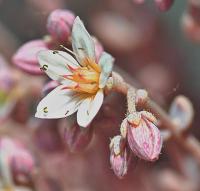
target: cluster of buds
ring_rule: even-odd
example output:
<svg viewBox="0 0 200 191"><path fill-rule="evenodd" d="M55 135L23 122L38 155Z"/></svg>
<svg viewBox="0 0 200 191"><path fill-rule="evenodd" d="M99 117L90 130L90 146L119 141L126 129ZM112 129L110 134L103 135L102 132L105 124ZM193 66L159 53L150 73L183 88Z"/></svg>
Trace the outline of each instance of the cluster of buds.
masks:
<svg viewBox="0 0 200 191"><path fill-rule="evenodd" d="M154 0L154 1L156 5L159 9L159 10L164 11L165 11L169 10L174 2L174 0ZM140 4L145 2L145 0L133 0L134 2Z"/></svg>
<svg viewBox="0 0 200 191"><path fill-rule="evenodd" d="M162 145L162 139L161 134L159 130L156 125L157 121L153 114L149 112L145 111L136 111L136 107L135 104L145 103L147 99L147 92L144 90L138 90L135 94L135 90L130 89L127 95L128 105L128 113L126 118L122 121L120 129L121 135L114 137L111 141L111 158L115 158L117 153L120 157L117 158L118 162L111 160L111 166L115 173L118 177L122 177L127 171L127 150L131 150L132 153L139 158L148 161L154 161L158 159L161 151ZM120 170L115 170L119 168L119 164L121 164ZM123 147L119 146L123 141Z"/></svg>
<svg viewBox="0 0 200 191"><path fill-rule="evenodd" d="M29 151L24 147L24 145L17 141L6 137L0 139L0 163L1 168L0 169L0 173L5 184L10 184L14 181L20 184L28 184L31 180L31 174L33 171L35 164L33 157Z"/></svg>
<svg viewBox="0 0 200 191"><path fill-rule="evenodd" d="M77 123L70 128L66 129L65 134L66 142L72 152L83 150L89 145L92 138L92 129L88 128L90 124L98 112L103 102L106 90L111 89L113 84L108 80L112 78L112 71L114 59L111 55L103 51L103 47L95 37L90 36L83 23L79 17L75 17L73 13L63 10L55 10L50 14L47 24L47 28L50 35L49 41L40 39L28 42L20 48L13 58L13 62L23 70L32 74L43 74L44 71L53 81L47 83L43 90L45 92L52 90L46 97L42 99L38 105L35 117L46 119L54 119L65 118L77 112ZM110 159L112 168L117 176L121 178L127 173L128 165L131 158L131 153L140 158L147 161L155 161L159 156L162 145L162 139L159 131L156 125L156 119L150 112L144 111L137 111L135 107L144 105L147 100L148 96L147 92L143 90L136 91L130 88L127 94L128 109L127 116L123 121L121 125L121 135L116 136L111 140L110 147L111 152ZM22 168L29 172L33 165L31 158L21 147L18 152L14 152L8 157L13 159L7 161L13 173L18 174L18 170L22 174L20 165L27 161L27 168ZM60 45L66 51L54 50L49 50L49 48L53 49L57 48L58 42L67 46ZM161 1L165 6L169 5L171 1ZM72 50L66 48L72 44Z"/></svg>
<svg viewBox="0 0 200 191"><path fill-rule="evenodd" d="M13 63L22 70L26 72L27 73L35 75L39 75L43 74L43 69L42 71L38 62L37 55L41 50L47 50L55 47L51 47L55 44L61 43L65 42L65 44L67 43L71 34L71 30L73 22L75 17L73 13L71 11L67 10L54 10L49 16L47 22L47 31L49 32L50 36L45 36L44 38L30 41L21 46L15 54L12 59Z"/></svg>
<svg viewBox="0 0 200 191"><path fill-rule="evenodd" d="M182 23L183 29L185 33L189 39L195 42L200 42L200 1L198 0L189 0L188 3L188 7L187 11L183 14L182 21Z"/></svg>
<svg viewBox="0 0 200 191"><path fill-rule="evenodd" d="M73 22L74 24L75 15L74 13L68 10L66 10L58 9L51 12L47 19L47 23L46 27L49 34L40 39L32 40L22 45L14 55L12 59L13 64L25 72L29 74L36 75L40 75L44 74L44 69L40 67L37 57L38 57L38 53L43 50L53 49L57 49L59 44L60 45L64 45L69 46L71 43L71 37ZM93 37L95 48L96 60L98 61L103 51L103 47L95 37Z"/></svg>

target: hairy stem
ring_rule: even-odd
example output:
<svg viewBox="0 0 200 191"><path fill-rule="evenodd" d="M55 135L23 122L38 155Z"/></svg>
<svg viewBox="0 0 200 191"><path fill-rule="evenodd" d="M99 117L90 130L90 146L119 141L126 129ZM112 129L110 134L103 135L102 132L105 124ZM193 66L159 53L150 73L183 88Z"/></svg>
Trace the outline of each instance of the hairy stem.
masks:
<svg viewBox="0 0 200 191"><path fill-rule="evenodd" d="M135 89L131 88L129 88L127 92L127 99L128 109L128 113L134 113L136 110L136 93Z"/></svg>
<svg viewBox="0 0 200 191"><path fill-rule="evenodd" d="M145 102L144 108L145 107L150 110L155 115L160 119L164 127L170 131L173 137L176 141L181 146L186 150L194 157L195 157L199 164L200 166L200 144L198 140L193 136L192 135L184 136L180 130L181 128L177 125L173 123L173 122L167 113L156 103L153 100L149 99ZM136 90L136 88L132 85L131 84L126 82L118 73L114 72L112 73L113 81L113 90L124 94L127 95L130 88L134 90ZM122 69L117 68L118 71L123 74L124 77L128 79L129 82L131 78L131 77L123 71L120 70ZM135 84L137 83L132 82Z"/></svg>

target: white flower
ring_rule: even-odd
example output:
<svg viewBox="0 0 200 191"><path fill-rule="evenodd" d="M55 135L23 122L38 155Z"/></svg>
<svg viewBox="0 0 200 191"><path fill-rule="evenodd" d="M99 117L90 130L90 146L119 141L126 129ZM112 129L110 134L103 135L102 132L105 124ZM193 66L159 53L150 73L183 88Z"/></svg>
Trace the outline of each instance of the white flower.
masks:
<svg viewBox="0 0 200 191"><path fill-rule="evenodd" d="M104 52L99 59L98 64L95 60L95 46L93 41L89 34L85 28L81 20L77 17L74 22L72 30L72 45L73 51L71 54L61 51L51 51L51 50L39 52L38 57L41 67L51 79L58 81L61 85L56 88L47 95L39 104L35 116L39 118L63 118L69 116L77 111L77 121L80 126L84 127L88 126L99 110L103 102L104 95L103 90L110 75L112 70L114 60L112 56ZM72 54L75 55L76 59L70 55Z"/></svg>

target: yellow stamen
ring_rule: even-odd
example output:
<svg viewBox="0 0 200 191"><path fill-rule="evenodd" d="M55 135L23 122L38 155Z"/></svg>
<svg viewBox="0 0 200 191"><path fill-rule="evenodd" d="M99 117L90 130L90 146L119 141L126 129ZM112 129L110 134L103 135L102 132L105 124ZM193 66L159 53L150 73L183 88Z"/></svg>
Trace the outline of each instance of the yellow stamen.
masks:
<svg viewBox="0 0 200 191"><path fill-rule="evenodd" d="M71 68L68 66L71 72L71 74L69 75L63 75L62 77L70 80L74 82L75 82L75 84L71 86L67 86L63 89L70 89L75 91L78 92L93 94L94 94L98 91L99 87L99 80L101 69L99 65L95 63L95 61L94 60L89 58L85 58L81 64L83 66L81 66L77 68Z"/></svg>
<svg viewBox="0 0 200 191"><path fill-rule="evenodd" d="M75 91L88 93L93 94L95 94L98 90L98 86L95 82L94 84L90 83L91 84L78 84L74 89Z"/></svg>
<svg viewBox="0 0 200 191"><path fill-rule="evenodd" d="M85 58L82 62L82 63L84 66L88 66L95 70L96 72L100 73L101 71L101 69L99 65L95 63L95 61L94 60L89 58Z"/></svg>

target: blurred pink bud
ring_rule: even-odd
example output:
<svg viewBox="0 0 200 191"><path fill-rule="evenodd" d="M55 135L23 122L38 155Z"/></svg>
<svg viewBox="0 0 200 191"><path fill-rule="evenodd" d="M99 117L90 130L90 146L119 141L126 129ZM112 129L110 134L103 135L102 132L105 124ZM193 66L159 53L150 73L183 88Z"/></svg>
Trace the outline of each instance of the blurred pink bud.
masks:
<svg viewBox="0 0 200 191"><path fill-rule="evenodd" d="M192 121L194 116L194 112L192 104L190 100L187 97L180 95L176 97L172 103L169 112L169 114L174 123L176 124L183 130L189 127Z"/></svg>
<svg viewBox="0 0 200 191"><path fill-rule="evenodd" d="M127 162L127 153L125 145L125 140L119 135L118 135L111 139L110 148L110 160L111 166L115 174L120 178L122 178L126 173L127 175L127 167L128 169Z"/></svg>
<svg viewBox="0 0 200 191"><path fill-rule="evenodd" d="M20 142L14 141L11 139L7 137L4 137L0 139L0 150L3 150L7 153L9 153L8 155L10 156L10 152L11 153L14 152L14 151L16 147L20 147L23 148L22 144L18 143Z"/></svg>
<svg viewBox="0 0 200 191"><path fill-rule="evenodd" d="M44 86L42 90L43 93L46 94L48 93L59 85L60 84L56 81L52 80L52 81L47 82Z"/></svg>
<svg viewBox="0 0 200 191"><path fill-rule="evenodd" d="M15 140L13 140L9 138L1 138L0 141L0 149L1 153L3 156L4 160L7 160L12 173L13 173L14 180L15 179L19 182L21 182L22 180L23 183L29 181L31 173L33 170L35 163L33 157L30 153L24 146L23 144Z"/></svg>
<svg viewBox="0 0 200 191"><path fill-rule="evenodd" d="M141 111L141 112L130 114L127 118L128 122L128 134L127 136L129 145L134 154L140 158L147 161L153 161L157 160L161 151L162 145L162 140L161 135L159 129L155 126L156 121L155 117L150 113L145 111Z"/></svg>
<svg viewBox="0 0 200 191"><path fill-rule="evenodd" d="M67 10L66 10L59 9L55 10L49 15L47 23L47 28L48 32L52 35L52 37L61 42L67 42L68 38L69 37L71 33L71 29L75 18L75 16L71 11Z"/></svg>
<svg viewBox="0 0 200 191"><path fill-rule="evenodd" d="M192 15L188 13L184 13L182 19L182 26L185 33L190 40L195 42L200 43L200 22L195 19L196 18Z"/></svg>
<svg viewBox="0 0 200 191"><path fill-rule="evenodd" d="M161 11L165 11L169 10L174 2L174 0L155 0L155 2L157 6Z"/></svg>
<svg viewBox="0 0 200 191"><path fill-rule="evenodd" d="M97 38L93 37L93 40L95 45L95 49L96 61L98 62L99 59L104 50L104 49L102 45L98 40Z"/></svg>
<svg viewBox="0 0 200 191"><path fill-rule="evenodd" d="M70 151L73 152L80 152L85 150L88 146L92 139L93 135L93 129L89 127L87 128L82 128L76 123L71 126L66 128L65 130L65 134L64 138L67 144Z"/></svg>
<svg viewBox="0 0 200 191"><path fill-rule="evenodd" d="M19 182L24 182L22 183L29 182L29 181L31 177L30 176L33 171L35 163L34 164L34 160L32 156L29 152L28 150L23 149L19 149L14 152L10 162L11 167L14 178Z"/></svg>
<svg viewBox="0 0 200 191"><path fill-rule="evenodd" d="M21 46L18 50L14 55L12 59L13 63L21 69L26 72L32 74L38 75L43 74L42 70L40 68L37 57L37 53L42 50L47 50L48 48L48 46L46 42L42 40L34 40L30 41Z"/></svg>
<svg viewBox="0 0 200 191"><path fill-rule="evenodd" d="M182 21L183 29L185 33L189 39L195 42L200 42L200 27L194 20L190 15L186 14L183 17Z"/></svg>

